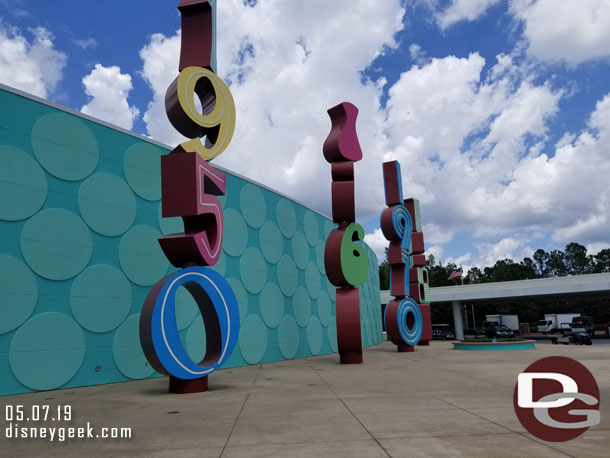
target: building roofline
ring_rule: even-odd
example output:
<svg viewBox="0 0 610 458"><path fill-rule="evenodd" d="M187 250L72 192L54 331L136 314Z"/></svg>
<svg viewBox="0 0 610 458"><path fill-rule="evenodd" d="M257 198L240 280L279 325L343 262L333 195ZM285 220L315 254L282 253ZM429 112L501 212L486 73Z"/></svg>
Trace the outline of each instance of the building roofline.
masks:
<svg viewBox="0 0 610 458"><path fill-rule="evenodd" d="M40 97L10 86L0 83L0 89L5 91L34 101L81 118L123 133L171 151L173 147L141 134L139 134L98 118L91 116ZM319 215L332 221L331 217L319 211L314 209L298 200L268 186L246 177L221 166L215 164L214 167L222 171L249 182L292 201Z"/></svg>

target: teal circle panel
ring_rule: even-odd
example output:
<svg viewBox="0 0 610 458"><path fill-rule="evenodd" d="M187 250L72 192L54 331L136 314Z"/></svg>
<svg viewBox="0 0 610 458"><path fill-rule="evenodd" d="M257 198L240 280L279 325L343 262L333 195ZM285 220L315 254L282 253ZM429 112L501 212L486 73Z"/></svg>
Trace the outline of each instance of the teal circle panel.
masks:
<svg viewBox="0 0 610 458"><path fill-rule="evenodd" d="M183 221L181 217L176 217L162 218L162 203L160 203L158 209L157 217L158 221L159 227L163 235L168 235L176 233L184 233L184 225Z"/></svg>
<svg viewBox="0 0 610 458"><path fill-rule="evenodd" d="M161 199L161 162L160 157L163 153L160 148L149 143L143 142L139 142L131 146L124 155L123 166L124 173L128 184L137 195L146 200L151 201L156 201Z"/></svg>
<svg viewBox="0 0 610 458"><path fill-rule="evenodd" d="M305 269L309 260L309 247L305 237L302 232L296 231L292 239L291 243L293 258L295 262L297 267L301 270Z"/></svg>
<svg viewBox="0 0 610 458"><path fill-rule="evenodd" d="M373 335L373 331L370 323L367 323L366 328L366 335L368 340L368 344L369 346L374 344Z"/></svg>
<svg viewBox="0 0 610 458"><path fill-rule="evenodd" d="M240 261L240 274L243 285L251 294L258 294L265 286L267 278L267 264L261 252L256 248L250 247L242 254Z"/></svg>
<svg viewBox="0 0 610 458"><path fill-rule="evenodd" d="M295 292L298 285L298 272L293 259L284 255L280 260L277 267L277 271L278 283L285 296L292 296Z"/></svg>
<svg viewBox="0 0 610 458"><path fill-rule="evenodd" d="M34 272L45 278L52 280L64 280L74 277L86 267L90 260L92 252L92 240L91 233L80 217L64 209L54 208L41 211L28 220L22 230L20 242L23 255L26 262Z"/></svg>
<svg viewBox="0 0 610 458"><path fill-rule="evenodd" d="M207 348L205 326L202 319L197 319L189 328L186 337L186 345L185 347L190 358L197 363L201 362L205 356L206 348Z"/></svg>
<svg viewBox="0 0 610 458"><path fill-rule="evenodd" d="M316 246L315 249L316 262L319 272L324 275L326 274L325 269L324 258L325 246L325 242L321 241L319 241Z"/></svg>
<svg viewBox="0 0 610 458"><path fill-rule="evenodd" d="M239 347L244 360L250 364L255 364L260 362L263 358L268 344L267 327L261 318L256 315L249 315L244 321L240 329L239 340Z"/></svg>
<svg viewBox="0 0 610 458"><path fill-rule="evenodd" d="M309 320L307 326L306 332L308 345L310 350L313 355L318 355L321 351L323 340L323 333L322 326L318 317L312 316Z"/></svg>
<svg viewBox="0 0 610 458"><path fill-rule="evenodd" d="M325 241L328 237L328 236L333 229L337 227L337 225L332 222L333 221L328 220L325 222L324 231L324 239Z"/></svg>
<svg viewBox="0 0 610 458"><path fill-rule="evenodd" d="M158 240L162 235L159 231L149 226L138 225L130 229L121 239L119 247L119 261L122 269L129 279L136 284L142 286L149 286L154 284L166 275L169 265L168 261L159 245Z"/></svg>
<svg viewBox="0 0 610 458"><path fill-rule="evenodd" d="M309 319L311 315L311 301L306 289L302 287L298 287L293 297L293 313L298 324L302 327L306 327Z"/></svg>
<svg viewBox="0 0 610 458"><path fill-rule="evenodd" d="M259 235L260 248L266 260L272 264L276 264L280 259L283 253L283 239L279 229L276 224L270 221L266 221L260 230Z"/></svg>
<svg viewBox="0 0 610 458"><path fill-rule="evenodd" d="M260 309L262 318L268 327L274 328L279 325L284 314L284 297L278 285L274 283L269 283L264 288L260 296Z"/></svg>
<svg viewBox="0 0 610 458"><path fill-rule="evenodd" d="M266 220L267 214L267 207L263 193L259 187L251 184L247 184L242 189L240 195L240 206L241 212L247 224L251 227L256 229L261 227Z"/></svg>
<svg viewBox="0 0 610 458"><path fill-rule="evenodd" d="M249 306L248 301L248 295L241 281L237 279L233 278L227 278L227 281L231 287L236 297L239 309L240 317L240 324L243 323L247 315Z"/></svg>
<svg viewBox="0 0 610 458"><path fill-rule="evenodd" d="M133 314L117 329L113 342L113 356L117 367L124 376L131 379L141 379L146 378L153 374L154 370L147 360L143 352L140 341L139 332L139 314Z"/></svg>
<svg viewBox="0 0 610 458"><path fill-rule="evenodd" d="M293 359L298 350L300 338L299 333L300 333L299 328L295 320L292 316L285 316L280 323L278 330L278 341L281 353L285 359Z"/></svg>
<svg viewBox="0 0 610 458"><path fill-rule="evenodd" d="M18 381L29 388L35 390L49 390L61 387L72 379L81 367L85 354L85 338L81 327L68 315L52 312L35 315L16 331L9 348L9 359L11 370Z"/></svg>
<svg viewBox="0 0 610 458"><path fill-rule="evenodd" d="M296 212L293 203L283 197L278 203L276 209L276 217L278 226L282 234L287 238L291 238L295 233L297 225L297 221Z"/></svg>
<svg viewBox="0 0 610 458"><path fill-rule="evenodd" d="M337 318L333 317L330 320L329 325L327 329L328 336L331 349L333 352L337 352L338 350L337 334L336 323L336 319Z"/></svg>
<svg viewBox="0 0 610 458"><path fill-rule="evenodd" d="M322 290L319 295L317 303L318 307L318 315L320 319L321 324L325 327L329 325L330 320L331 316L331 301L329 296L326 291Z"/></svg>
<svg viewBox="0 0 610 458"><path fill-rule="evenodd" d="M23 324L30 316L34 310L37 303L38 295L38 288L36 278L28 266L20 260L8 255L0 254L0 334L4 334L17 328Z"/></svg>
<svg viewBox="0 0 610 458"><path fill-rule="evenodd" d="M86 178L96 169L99 158L99 150L97 141L94 135L84 122L72 115L65 113L50 113L40 118L32 128L31 141L33 152L40 164L52 175L65 181L76 181Z"/></svg>
<svg viewBox="0 0 610 458"><path fill-rule="evenodd" d="M225 276L226 272L226 256L225 254L221 252L218 258L217 263L213 266L211 266L212 269L218 273L223 276Z"/></svg>
<svg viewBox="0 0 610 458"><path fill-rule="evenodd" d="M100 264L91 266L84 270L73 282L70 294L70 304L74 318L83 328L96 333L104 333L112 330L119 326L128 315L131 307L132 295L130 283L123 273L116 268L109 265Z"/></svg>
<svg viewBox="0 0 610 458"><path fill-rule="evenodd" d="M322 282L326 284L326 288L331 301L335 301L336 299L336 287L330 283L330 282L327 277L322 277Z"/></svg>
<svg viewBox="0 0 610 458"><path fill-rule="evenodd" d="M307 241L312 247L315 246L319 239L319 230L318 219L315 213L309 210L305 212L304 219L304 230Z"/></svg>
<svg viewBox="0 0 610 458"><path fill-rule="evenodd" d="M11 221L23 220L35 214L43 205L46 200L48 188L45 173L33 157L21 150L11 146L1 145L0 150L0 204L0 220Z"/></svg>
<svg viewBox="0 0 610 458"><path fill-rule="evenodd" d="M321 287L321 279L319 271L315 263L310 262L306 268L305 277L307 290L311 298L315 299L319 296Z"/></svg>
<svg viewBox="0 0 610 458"><path fill-rule="evenodd" d="M137 207L135 196L125 181L115 175L107 173L97 173L92 175L81 184L78 194L78 204L81 216L90 228L101 235L110 236L116 236L124 233L131 227L135 219Z"/></svg>
<svg viewBox="0 0 610 458"><path fill-rule="evenodd" d="M237 257L243 253L248 243L248 230L245 222L242 216L235 210L231 209L227 209L223 213L224 224L222 249L230 256Z"/></svg>
<svg viewBox="0 0 610 458"><path fill-rule="evenodd" d="M175 308L177 329L181 330L185 329L191 325L199 313L199 308L195 300L186 288L181 286L176 290L175 301Z"/></svg>

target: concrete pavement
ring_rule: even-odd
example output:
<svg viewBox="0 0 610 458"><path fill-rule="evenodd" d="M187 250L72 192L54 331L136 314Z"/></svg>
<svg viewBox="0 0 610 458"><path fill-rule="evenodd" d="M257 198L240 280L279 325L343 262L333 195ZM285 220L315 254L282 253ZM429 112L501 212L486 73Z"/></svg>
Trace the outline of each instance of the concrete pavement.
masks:
<svg viewBox="0 0 610 458"><path fill-rule="evenodd" d="M502 352L469 352L452 350L450 342L434 342L428 347L418 347L415 353L396 353L394 346L387 342L365 350L363 365L338 365L338 354L219 371L210 376L210 392L190 395L167 394L167 378L3 397L1 406L21 404L27 413L32 405L72 405L72 422L38 422L38 426L81 426L90 422L97 432L102 427L131 427L133 437L129 439L67 439L63 442L40 439L5 439L4 434L7 423L4 414L0 442L0 456L159 457L247 458L262 457L462 457L509 457L606 456L610 448L610 355L606 347L540 345L534 351ZM548 443L540 441L526 432L515 416L512 397L517 375L535 360L552 355L564 355L582 362L597 378L601 394L601 423L577 439L566 443Z"/></svg>

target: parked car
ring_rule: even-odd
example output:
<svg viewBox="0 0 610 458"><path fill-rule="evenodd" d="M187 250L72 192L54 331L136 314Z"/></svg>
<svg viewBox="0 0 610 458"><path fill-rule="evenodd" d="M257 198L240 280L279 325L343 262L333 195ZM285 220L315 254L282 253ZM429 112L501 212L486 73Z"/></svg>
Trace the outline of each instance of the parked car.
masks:
<svg viewBox="0 0 610 458"><path fill-rule="evenodd" d="M562 337L552 337L552 344L557 344L561 343L566 345L572 343L578 345L592 345L591 337L585 328L579 327L572 327L570 332L565 332Z"/></svg>
<svg viewBox="0 0 610 458"><path fill-rule="evenodd" d="M485 333L486 337L491 338L495 337L500 338L515 337L515 333L505 325L493 325L485 328Z"/></svg>
<svg viewBox="0 0 610 458"><path fill-rule="evenodd" d="M593 336L595 332L595 325L591 316L580 316L572 318L572 327L583 328L588 332L590 336Z"/></svg>
<svg viewBox="0 0 610 458"><path fill-rule="evenodd" d="M455 336L454 332L450 329L450 325L446 324L432 324L432 334L434 340L455 340Z"/></svg>

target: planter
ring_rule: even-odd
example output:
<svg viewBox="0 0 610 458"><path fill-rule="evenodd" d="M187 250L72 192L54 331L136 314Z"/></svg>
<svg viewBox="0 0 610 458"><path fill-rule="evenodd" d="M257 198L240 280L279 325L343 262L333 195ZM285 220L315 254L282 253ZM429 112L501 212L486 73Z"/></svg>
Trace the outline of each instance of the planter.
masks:
<svg viewBox="0 0 610 458"><path fill-rule="evenodd" d="M502 351L525 350L531 350L535 349L535 340L523 340L521 341L497 342L459 342L453 343L454 349L459 350L482 351L480 350Z"/></svg>

